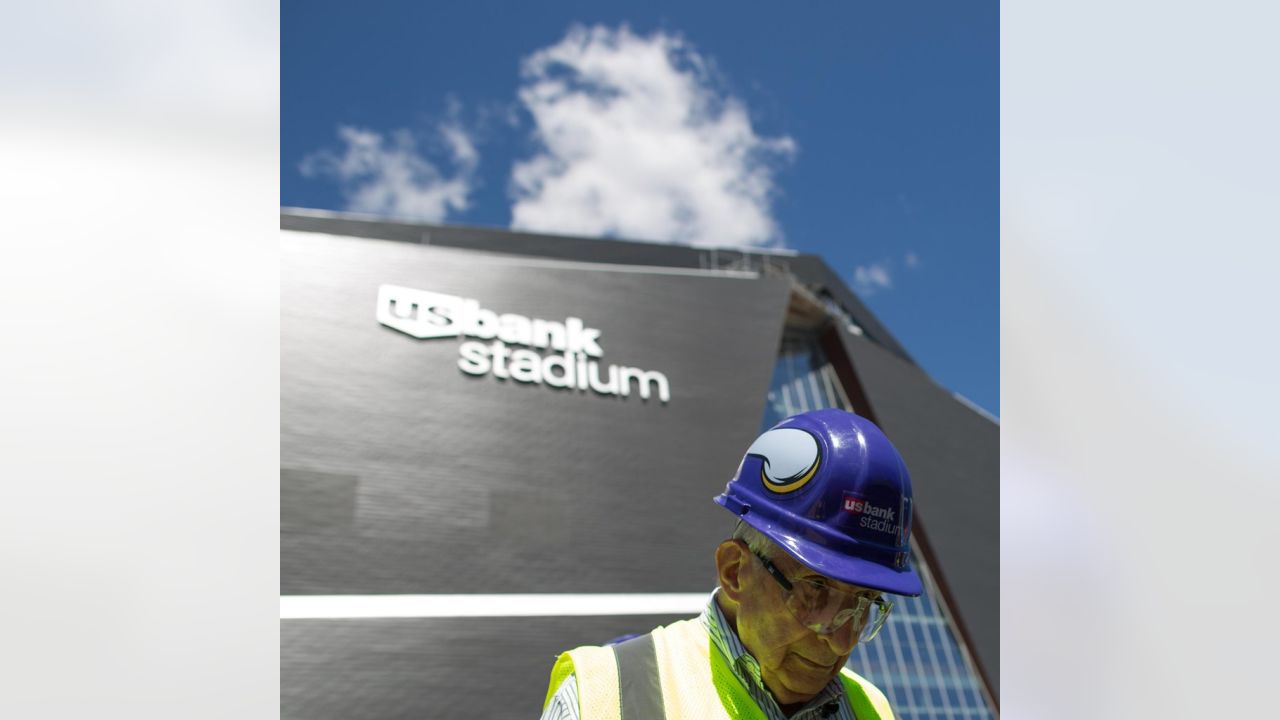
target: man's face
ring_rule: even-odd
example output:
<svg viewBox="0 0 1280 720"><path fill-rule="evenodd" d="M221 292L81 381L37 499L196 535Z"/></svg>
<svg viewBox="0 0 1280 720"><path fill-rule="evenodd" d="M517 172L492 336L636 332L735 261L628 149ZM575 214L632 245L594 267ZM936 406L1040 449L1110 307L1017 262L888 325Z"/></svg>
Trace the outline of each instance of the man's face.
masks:
<svg viewBox="0 0 1280 720"><path fill-rule="evenodd" d="M829 635L821 635L802 625L787 607L785 591L756 558L748 554L743 574L744 590L736 618L739 638L760 664L764 682L779 703L785 705L804 702L812 698L839 673L857 641L856 623L850 622ZM842 589L855 592L861 588L828 580L810 570L782 552L770 561L788 578L794 580L824 580Z"/></svg>

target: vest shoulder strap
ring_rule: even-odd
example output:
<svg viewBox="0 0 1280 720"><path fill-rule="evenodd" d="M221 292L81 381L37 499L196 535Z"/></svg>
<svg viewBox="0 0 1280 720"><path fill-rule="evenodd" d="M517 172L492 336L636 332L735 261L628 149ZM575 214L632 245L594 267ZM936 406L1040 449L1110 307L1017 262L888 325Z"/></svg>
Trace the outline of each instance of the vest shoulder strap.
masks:
<svg viewBox="0 0 1280 720"><path fill-rule="evenodd" d="M585 720L620 720L619 687L618 667L613 650L607 647L584 646L562 653L553 667L546 697L543 705L544 709L563 681L571 674L575 676L578 689L579 715Z"/></svg>
<svg viewBox="0 0 1280 720"><path fill-rule="evenodd" d="M657 720L666 717L653 634L645 634L621 643L613 647L618 669L619 702L621 720Z"/></svg>
<svg viewBox="0 0 1280 720"><path fill-rule="evenodd" d="M845 667L841 672L840 677L855 717L859 720L894 720L894 715L887 699L882 692L869 681Z"/></svg>
<svg viewBox="0 0 1280 720"><path fill-rule="evenodd" d="M714 645L701 620L682 621L653 631L664 695L667 720L767 720L767 716L758 706L743 683L739 680L728 662Z"/></svg>

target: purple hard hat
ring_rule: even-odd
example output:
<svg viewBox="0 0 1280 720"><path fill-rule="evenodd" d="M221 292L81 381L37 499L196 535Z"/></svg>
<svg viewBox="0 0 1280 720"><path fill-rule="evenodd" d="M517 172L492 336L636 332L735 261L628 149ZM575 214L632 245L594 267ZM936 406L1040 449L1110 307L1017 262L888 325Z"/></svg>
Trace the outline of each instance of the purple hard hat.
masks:
<svg viewBox="0 0 1280 720"><path fill-rule="evenodd" d="M922 592L921 580L908 563L912 494L909 473L899 453L876 425L857 415L837 409L823 409L789 417L760 436L747 451L734 477L715 501L772 540L809 569L833 579L894 594L916 596Z"/></svg>

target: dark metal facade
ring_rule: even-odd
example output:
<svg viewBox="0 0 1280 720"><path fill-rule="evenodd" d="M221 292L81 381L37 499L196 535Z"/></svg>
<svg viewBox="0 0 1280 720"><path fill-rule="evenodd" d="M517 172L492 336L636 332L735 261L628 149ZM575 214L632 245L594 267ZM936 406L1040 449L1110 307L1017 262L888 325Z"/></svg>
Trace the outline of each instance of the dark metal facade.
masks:
<svg viewBox="0 0 1280 720"><path fill-rule="evenodd" d="M712 502L756 433L788 295L784 281L629 270L604 272L412 244L307 233L284 233L282 258L281 403L282 594L709 592L715 585L712 549L729 532L729 518ZM653 617L477 620L287 620L282 623L282 712L287 718L436 717L450 707L469 717L535 716L556 651L653 627ZM476 299L485 307L547 320L575 316L601 331L602 360L665 373L672 399L609 396L461 373L457 338L419 340L379 324L374 317L378 288L383 282Z"/></svg>
<svg viewBox="0 0 1280 720"><path fill-rule="evenodd" d="M281 318L281 590L284 595L340 594L705 592L715 585L712 550L732 526L728 515L712 503L759 428L793 283L833 300L866 334L841 336L872 408L912 470L921 522L990 683L998 676L998 428L936 387L881 325L817 257L721 251L379 222L285 211L283 232ZM282 620L282 716L291 718L536 717L555 652L669 622L675 617ZM458 369L459 338L416 339L376 322L376 299L382 283L477 299L485 308L551 320L578 317L601 331L602 361L663 372L670 382L671 402L646 401L465 374ZM752 277L712 271L727 266L757 271Z"/></svg>
<svg viewBox="0 0 1280 720"><path fill-rule="evenodd" d="M923 371L861 337L842 331L839 336L865 393L870 413L902 454L911 473L917 517L913 534L929 556L943 591L989 688L999 696L999 429L996 424L957 401L953 395L931 381Z"/></svg>

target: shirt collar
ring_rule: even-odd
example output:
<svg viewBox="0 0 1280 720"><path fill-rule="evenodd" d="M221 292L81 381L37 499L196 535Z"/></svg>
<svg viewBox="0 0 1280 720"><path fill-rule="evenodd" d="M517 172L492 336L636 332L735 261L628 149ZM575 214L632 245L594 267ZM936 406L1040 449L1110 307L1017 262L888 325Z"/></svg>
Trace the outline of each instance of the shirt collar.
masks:
<svg viewBox="0 0 1280 720"><path fill-rule="evenodd" d="M736 677L747 687L755 686L768 694L761 675L759 663L746 649L732 626L725 617L715 598L721 589L716 588L698 619L708 632L713 643L727 660ZM805 716L811 709L835 700L840 700L844 695L843 686L838 676L831 681L799 711L790 717L797 718ZM777 705L770 694L769 699Z"/></svg>

